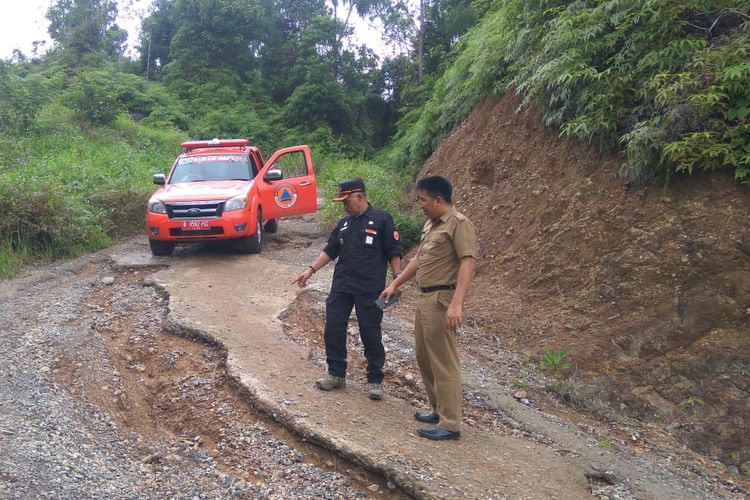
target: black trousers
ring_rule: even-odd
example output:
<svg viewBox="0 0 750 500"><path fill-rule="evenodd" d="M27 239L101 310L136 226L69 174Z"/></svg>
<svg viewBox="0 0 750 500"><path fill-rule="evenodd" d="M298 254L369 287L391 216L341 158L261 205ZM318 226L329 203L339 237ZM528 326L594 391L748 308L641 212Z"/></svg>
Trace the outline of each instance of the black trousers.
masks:
<svg viewBox="0 0 750 500"><path fill-rule="evenodd" d="M381 323L383 316L383 312L375 303L381 292L359 295L331 292L326 301L326 322L324 336L328 368L328 372L334 376L345 377L347 368L347 359L346 336L348 320L354 307L358 321L361 339L364 346L364 354L367 360L367 383L381 383L383 378L383 369L385 358L385 353L382 341Z"/></svg>

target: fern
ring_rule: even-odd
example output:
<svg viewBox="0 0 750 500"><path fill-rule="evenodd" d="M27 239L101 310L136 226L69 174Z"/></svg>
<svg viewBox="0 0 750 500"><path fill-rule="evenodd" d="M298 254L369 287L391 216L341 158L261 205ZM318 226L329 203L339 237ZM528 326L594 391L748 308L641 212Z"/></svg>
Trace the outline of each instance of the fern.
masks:
<svg viewBox="0 0 750 500"><path fill-rule="evenodd" d="M509 0L480 5L486 14L457 46L453 64L435 84L432 97L418 113L403 118L389 155L398 165L418 165L482 98L514 88L523 95L523 106L539 105L546 125L559 127L562 134L620 149L626 157L621 173L634 180L645 180L675 172L712 171L732 168L738 181L750 181L748 118L750 114L750 21L745 0L598 0Z"/></svg>

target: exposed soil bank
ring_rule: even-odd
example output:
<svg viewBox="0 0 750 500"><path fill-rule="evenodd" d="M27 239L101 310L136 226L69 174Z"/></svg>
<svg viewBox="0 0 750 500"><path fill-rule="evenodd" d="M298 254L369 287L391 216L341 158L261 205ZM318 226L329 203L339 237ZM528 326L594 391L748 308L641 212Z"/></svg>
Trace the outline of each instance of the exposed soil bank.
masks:
<svg viewBox="0 0 750 500"><path fill-rule="evenodd" d="M518 115L519 97L509 94L499 101L488 99L445 140L424 166L420 175L437 174L447 176L454 184L458 207L475 222L482 245L478 271L467 313L495 336L498 348L521 348L537 360L544 347L557 351L572 349L575 377L594 391L585 397L607 400L616 412L664 424L679 439L712 460L720 460L732 470L750 467L750 222L750 191L725 174L674 177L668 186L632 187L617 176L622 160L579 141L558 138L534 110Z"/></svg>

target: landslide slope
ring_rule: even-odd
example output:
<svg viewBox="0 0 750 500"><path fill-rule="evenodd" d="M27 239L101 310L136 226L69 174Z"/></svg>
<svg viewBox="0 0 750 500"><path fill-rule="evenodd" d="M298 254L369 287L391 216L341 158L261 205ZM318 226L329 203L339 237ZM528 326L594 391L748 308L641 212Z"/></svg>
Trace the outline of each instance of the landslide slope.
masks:
<svg viewBox="0 0 750 500"><path fill-rule="evenodd" d="M750 459L750 190L737 184L729 174L697 175L673 178L665 190L663 185L632 187L617 175L622 160L580 141L559 138L558 131L546 128L537 110L516 113L521 99L510 93L500 100L487 99L444 141L424 165L419 177L441 174L453 181L458 208L475 222L480 240L480 260L467 311L469 317L498 336L505 345L525 350L535 357L546 347L554 351L571 349L574 362L570 375L593 391L589 394L630 415L668 424L672 432L694 449L727 464L741 465Z"/></svg>

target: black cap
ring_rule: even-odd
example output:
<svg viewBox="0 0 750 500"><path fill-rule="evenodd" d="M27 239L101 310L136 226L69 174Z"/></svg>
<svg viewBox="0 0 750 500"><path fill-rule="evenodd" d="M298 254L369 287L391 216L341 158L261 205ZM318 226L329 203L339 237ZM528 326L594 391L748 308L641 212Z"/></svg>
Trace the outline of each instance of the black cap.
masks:
<svg viewBox="0 0 750 500"><path fill-rule="evenodd" d="M337 197L333 198L333 201L342 201L346 199L350 194L360 192L365 194L365 185L363 180L358 178L342 181L339 185L339 189Z"/></svg>

